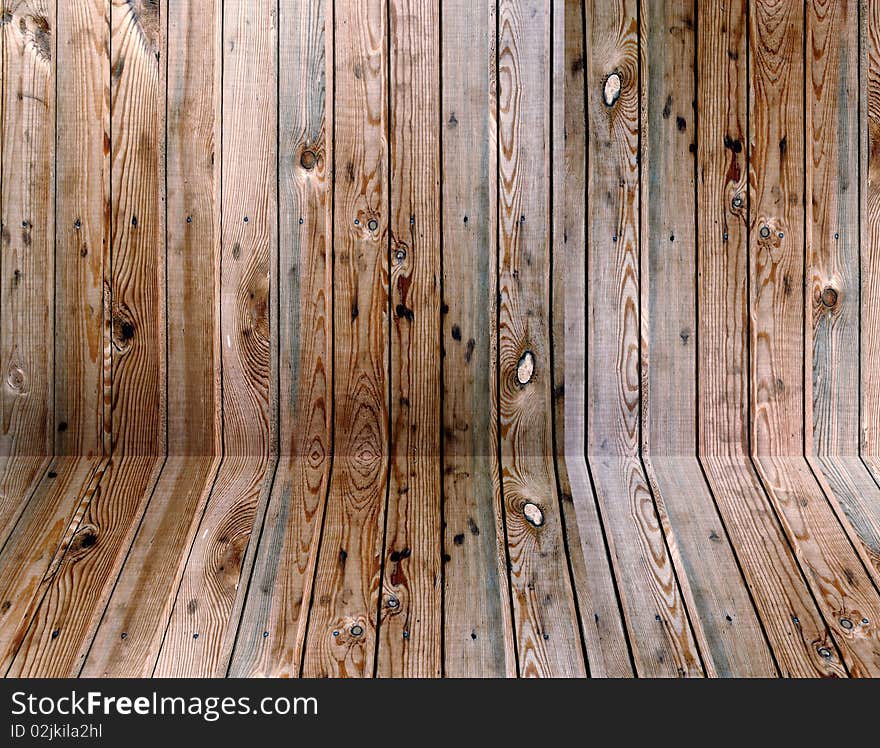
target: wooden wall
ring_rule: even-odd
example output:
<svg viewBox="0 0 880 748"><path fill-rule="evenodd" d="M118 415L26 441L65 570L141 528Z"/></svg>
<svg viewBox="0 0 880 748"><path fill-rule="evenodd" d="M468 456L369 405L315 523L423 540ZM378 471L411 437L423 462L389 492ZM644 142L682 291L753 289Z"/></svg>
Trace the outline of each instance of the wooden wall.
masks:
<svg viewBox="0 0 880 748"><path fill-rule="evenodd" d="M880 669L880 165L880 7L867 0L242 0L1 0L0 165L0 581L0 663L8 674L490 676L876 674Z"/></svg>

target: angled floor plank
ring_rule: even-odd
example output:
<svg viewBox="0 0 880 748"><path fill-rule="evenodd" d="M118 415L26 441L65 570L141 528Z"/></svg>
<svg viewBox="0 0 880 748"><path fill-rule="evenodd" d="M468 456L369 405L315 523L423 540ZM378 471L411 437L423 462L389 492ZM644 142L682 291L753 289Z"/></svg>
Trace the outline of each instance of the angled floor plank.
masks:
<svg viewBox="0 0 880 748"><path fill-rule="evenodd" d="M79 674L94 636L163 464L164 457L133 457L111 458L93 480L93 484L81 499L62 546L52 564L53 571L47 580L44 596L22 641L8 674L17 677L74 677Z"/></svg>
<svg viewBox="0 0 880 748"><path fill-rule="evenodd" d="M53 460L38 482L32 498L0 552L0 625L0 672L6 673L23 639L53 575L53 562L57 562L76 527L77 511L90 500L95 486L95 475L100 473L103 466L99 458L59 458Z"/></svg>

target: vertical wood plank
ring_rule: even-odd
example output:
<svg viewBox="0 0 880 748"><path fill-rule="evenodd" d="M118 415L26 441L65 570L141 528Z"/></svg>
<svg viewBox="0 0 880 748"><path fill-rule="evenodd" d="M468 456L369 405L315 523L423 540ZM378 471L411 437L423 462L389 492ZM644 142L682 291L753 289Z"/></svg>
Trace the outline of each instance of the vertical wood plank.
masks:
<svg viewBox="0 0 880 748"><path fill-rule="evenodd" d="M332 228L333 4L324 0L284 0L279 7L279 142L281 150L279 161L279 355L281 455L231 667L230 675L295 676L299 674L322 525L332 450Z"/></svg>
<svg viewBox="0 0 880 748"><path fill-rule="evenodd" d="M335 450L305 650L303 672L304 676L370 676L374 674L380 568L388 474L389 393L388 378L389 325L387 84L386 7L380 0L360 0L335 6L334 41L334 174L334 348Z"/></svg>
<svg viewBox="0 0 880 748"><path fill-rule="evenodd" d="M440 223L440 150L437 129L440 118L440 65L439 0L392 0L389 4L389 95L391 304L392 308L390 380L391 456L380 614L377 675L387 677L440 677L442 660L440 427Z"/></svg>
<svg viewBox="0 0 880 748"><path fill-rule="evenodd" d="M697 207L698 215L699 380L699 447L702 465L782 675L786 676L845 675L836 647L748 457L749 445L749 366L747 189L748 37L746 0L728 3L722 12L714 1L700 0L698 8L698 78L697 105L699 114Z"/></svg>
<svg viewBox="0 0 880 748"><path fill-rule="evenodd" d="M227 672L261 525L277 462L277 390L274 372L272 306L278 302L270 278L277 265L277 202L276 139L277 105L277 6L269 0L256 3L239 0L223 3L222 101L221 212L220 326L222 359L223 458L188 558L154 674L164 676L222 676Z"/></svg>
<svg viewBox="0 0 880 748"><path fill-rule="evenodd" d="M168 40L162 67L166 80L167 122L165 141L167 171L168 361L168 448L169 454L134 542L105 611L81 674L88 676L146 677L152 673L190 547L219 463L220 438L219 371L214 364L219 358L219 117L219 5L212 0L187 0L170 4L162 15L162 32Z"/></svg>
<svg viewBox="0 0 880 748"><path fill-rule="evenodd" d="M638 3L618 0L612 3L590 2L587 6L587 86L589 121L588 243L587 392L588 402L587 453L630 636L635 667L639 675L702 675L702 667L654 502L639 456L640 381L639 360L639 128L640 124Z"/></svg>
<svg viewBox="0 0 880 748"><path fill-rule="evenodd" d="M583 4L577 0L566 0L563 13L554 13L553 85L554 89L553 139L555 163L564 162L564 168L555 168L553 178L554 205L553 324L555 451L567 542L590 677L631 677L633 673L621 611L617 599L614 578L587 468L585 435L586 333L585 304L587 284L586 271L586 192L587 148L585 84L585 24Z"/></svg>
<svg viewBox="0 0 880 748"><path fill-rule="evenodd" d="M645 465L679 575L683 595L692 614L693 625L710 672L723 676L770 676L777 672L728 538L695 455L697 382L696 234L695 189L697 140L702 136L696 104L695 73L697 10L695 3L661 2L649 3L642 11L642 203L642 366L642 437Z"/></svg>
<svg viewBox="0 0 880 748"><path fill-rule="evenodd" d="M111 441L114 452L136 455L163 455L166 445L165 326L165 254L163 197L164 167L164 98L161 94L160 51L160 11L158 3L111 0L111 250L109 283L111 352Z"/></svg>
<svg viewBox="0 0 880 748"><path fill-rule="evenodd" d="M862 385L861 420L861 452L873 458L880 457L880 362L880 316L872 312L880 307L880 10L874 2L866 1L863 7L865 18L864 32L865 58L864 85L865 117L863 142L867 151L864 161L864 202L863 235L861 249L861 357ZM875 468L875 477L880 474Z"/></svg>
<svg viewBox="0 0 880 748"><path fill-rule="evenodd" d="M58 112L56 175L56 291L55 308L57 331L55 339L55 449L57 454L94 456L102 454L104 445L103 412L104 296L105 256L109 247L110 183L110 144L109 0L77 0L58 4L57 76Z"/></svg>
<svg viewBox="0 0 880 748"><path fill-rule="evenodd" d="M758 456L755 464L811 585L851 675L866 675L878 672L877 621L880 596L866 569L864 549L854 548L835 511L836 501L821 477L812 472L803 456L804 399L803 359L807 320L803 283L806 212L804 208L804 76L805 8L801 2L783 1L751 4L751 120L750 124L751 242L752 364L753 376L751 401L753 446Z"/></svg>
<svg viewBox="0 0 880 748"><path fill-rule="evenodd" d="M498 362L502 492L506 517L507 549L520 676L575 676L585 674L573 589L567 564L553 460L552 409L552 381L549 295L551 275L551 129L551 4L503 0L499 3L498 32Z"/></svg>
<svg viewBox="0 0 880 748"><path fill-rule="evenodd" d="M495 3L442 2L442 151L443 331L442 346L443 456L444 586L444 673L451 677L504 677L507 659L514 656L506 569L499 562L498 548L505 540L499 535L493 481L493 457L496 451L491 404L493 307L487 303L495 275L495 215L494 211L495 147L493 76L495 45Z"/></svg>
<svg viewBox="0 0 880 748"><path fill-rule="evenodd" d="M54 3L43 0L20 0L6 3L0 32L3 40L1 95L2 99L2 147L0 186L0 321L0 373L0 526L10 529L35 487L35 483L53 451L54 422L53 385L55 320L53 315L54 279L53 275L55 219L55 89L56 23Z"/></svg>

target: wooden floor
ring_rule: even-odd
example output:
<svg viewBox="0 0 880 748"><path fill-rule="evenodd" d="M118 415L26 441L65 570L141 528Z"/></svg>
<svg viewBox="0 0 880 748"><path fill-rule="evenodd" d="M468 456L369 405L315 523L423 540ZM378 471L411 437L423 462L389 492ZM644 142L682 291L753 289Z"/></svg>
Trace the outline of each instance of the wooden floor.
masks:
<svg viewBox="0 0 880 748"><path fill-rule="evenodd" d="M0 667L7 676L640 676L880 676L880 155L880 2L858 0L68 0L0 0L0 374Z"/></svg>

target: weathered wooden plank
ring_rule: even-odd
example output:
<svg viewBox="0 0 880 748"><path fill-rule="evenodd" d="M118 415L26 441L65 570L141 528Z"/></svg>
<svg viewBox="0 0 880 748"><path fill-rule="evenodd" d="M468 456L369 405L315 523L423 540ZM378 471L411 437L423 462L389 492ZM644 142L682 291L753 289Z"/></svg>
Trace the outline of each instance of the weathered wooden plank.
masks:
<svg viewBox="0 0 880 748"><path fill-rule="evenodd" d="M109 278L105 267L105 283L109 282L112 381L110 385L111 435L112 449L119 454L162 455L165 449L166 388L165 383L165 318L164 293L165 273L164 210L164 99L160 93L164 79L159 66L160 50L164 48L158 3L111 0L111 240Z"/></svg>
<svg viewBox="0 0 880 748"><path fill-rule="evenodd" d="M335 168L333 233L334 239L334 348L335 450L305 650L303 674L307 676L371 676L374 672L382 535L388 483L389 402L388 371L389 330L388 199L386 9L379 0L361 0L336 6L334 37L335 102L334 135Z"/></svg>
<svg viewBox="0 0 880 748"><path fill-rule="evenodd" d="M553 319L552 343L554 362L555 451L567 545L591 677L631 677L633 671L612 571L585 460L585 372L586 224L586 109L584 93L584 10L581 2L566 0L563 14L554 9L553 116L554 160L565 165L553 171L554 206Z"/></svg>
<svg viewBox="0 0 880 748"><path fill-rule="evenodd" d="M219 143L219 6L212 0L189 0L169 5L162 17L162 33L167 35L167 127L166 131L168 278L168 450L171 457L163 469L141 527L121 573L82 672L98 676L149 676L152 672L192 541L220 461L211 456L221 450L219 388L219 374L213 365L219 355L219 161L214 152Z"/></svg>
<svg viewBox="0 0 880 748"><path fill-rule="evenodd" d="M630 637L635 667L639 675L702 675L702 667L654 502L639 456L640 363L639 358L639 194L638 135L640 119L637 3L627 0L610 3L590 2L587 7L587 89L589 120L588 242L587 276L590 280L587 321L587 454Z"/></svg>
<svg viewBox="0 0 880 748"><path fill-rule="evenodd" d="M697 208L699 326L697 332L700 375L698 379L699 447L703 469L782 675L795 676L846 674L833 642L768 500L746 455L749 449L749 361L747 218L747 155L746 143L748 99L747 60L747 2L735 0L721 14L716 3L700 1L698 8L698 70L697 109L699 114Z"/></svg>
<svg viewBox="0 0 880 748"><path fill-rule="evenodd" d="M756 457L756 467L775 506L798 559L812 588L818 604L837 643L843 659L851 676L874 676L880 666L880 649L877 644L880 615L880 598L860 556L856 553L829 502L804 458L772 457Z"/></svg>
<svg viewBox="0 0 880 748"><path fill-rule="evenodd" d="M295 676L299 674L330 470L332 423L332 207L333 25L332 4L322 0L286 0L279 6L279 143L284 156L279 161L279 335L280 426L281 454L230 671L231 675Z"/></svg>
<svg viewBox="0 0 880 748"><path fill-rule="evenodd" d="M18 677L74 677L79 674L95 633L163 464L165 458L148 456L114 457L96 474L84 495L65 536L65 540L52 562L52 572L45 581L45 593L7 674Z"/></svg>
<svg viewBox="0 0 880 748"><path fill-rule="evenodd" d="M493 307L487 303L495 277L496 216L494 210L495 158L494 75L495 3L468 4L442 3L442 159L443 325L442 352L444 577L444 671L449 677L504 677L508 661L515 664L507 573L498 552L504 541L493 486L494 456L497 451L491 405L493 388Z"/></svg>
<svg viewBox="0 0 880 748"><path fill-rule="evenodd" d="M856 0L810 0L806 7L806 173L806 280L807 346L810 354L805 369L805 437L808 454L857 454L859 441L859 186L859 108L852 103L858 100L859 15Z"/></svg>
<svg viewBox="0 0 880 748"><path fill-rule="evenodd" d="M695 213L696 143L700 136L695 84L696 6L674 2L652 2L640 15L642 26L642 192L641 314L642 354L642 446L647 473L669 541L672 558L681 572L678 577L709 674L725 676L766 676L777 673L733 552L696 458L698 361L696 253L695 240L699 216Z"/></svg>
<svg viewBox="0 0 880 748"><path fill-rule="evenodd" d="M744 456L702 455L701 461L743 571L782 677L846 676L846 672L837 647L825 621L817 608L813 595L796 560L792 555L788 541L768 500L750 460Z"/></svg>
<svg viewBox="0 0 880 748"><path fill-rule="evenodd" d="M86 677L149 677L153 672L201 514L211 489L220 461L220 457L172 456L166 460L136 536L103 612L96 612L99 623L80 674Z"/></svg>
<svg viewBox="0 0 880 748"><path fill-rule="evenodd" d="M38 481L34 494L18 521L13 532L3 544L0 556L0 619L0 672L6 673L52 578L52 563L58 551L69 541L77 509L93 489L93 477L101 466L99 458L81 458L59 457L54 460Z"/></svg>
<svg viewBox="0 0 880 748"><path fill-rule="evenodd" d="M524 676L577 676L585 673L575 602L567 563L553 459L552 388L549 293L552 262L550 185L552 178L550 148L551 17L549 3L533 5L517 0L501 0L498 21L498 360L502 495L504 503L511 590L520 674Z"/></svg>
<svg viewBox="0 0 880 748"><path fill-rule="evenodd" d="M440 677L442 660L440 428L440 155L438 127L440 120L440 45L438 0L391 0L389 7L389 75L391 307L391 455L380 611L377 675L385 677Z"/></svg>
<svg viewBox="0 0 880 748"><path fill-rule="evenodd" d="M277 207L276 134L277 16L274 2L253 3L240 1L223 3L222 103L221 210L220 326L222 358L223 459L190 553L155 671L157 675L218 676L227 672L256 547L256 538L263 519L277 461L277 389L275 377L277 350L273 351L273 325L278 295L270 292L272 270L277 269Z"/></svg>
<svg viewBox="0 0 880 748"><path fill-rule="evenodd" d="M110 182L109 158L110 114L109 2L102 0L75 0L57 4L57 121L63 125L56 129L56 188L55 307L56 323L54 392L55 400L55 450L58 455L101 455L104 445L103 410L103 355L106 348L104 310L104 259L109 248Z"/></svg>
<svg viewBox="0 0 880 748"><path fill-rule="evenodd" d="M0 161L0 321L0 369L3 379L0 397L0 527L12 528L48 464L45 457L53 453L54 419L53 380L55 319L53 313L54 279L50 270L53 266L55 222L55 71L56 21L54 4L44 0L18 0L6 4L1 26L3 75L0 84L0 124L3 134Z"/></svg>
<svg viewBox="0 0 880 748"><path fill-rule="evenodd" d="M861 450L864 455L880 456L880 316L873 312L880 307L880 8L876 3L866 0L862 8L864 54L862 101L864 105L862 141L866 151L862 156L863 173L862 194L862 236L860 257L861 333Z"/></svg>

